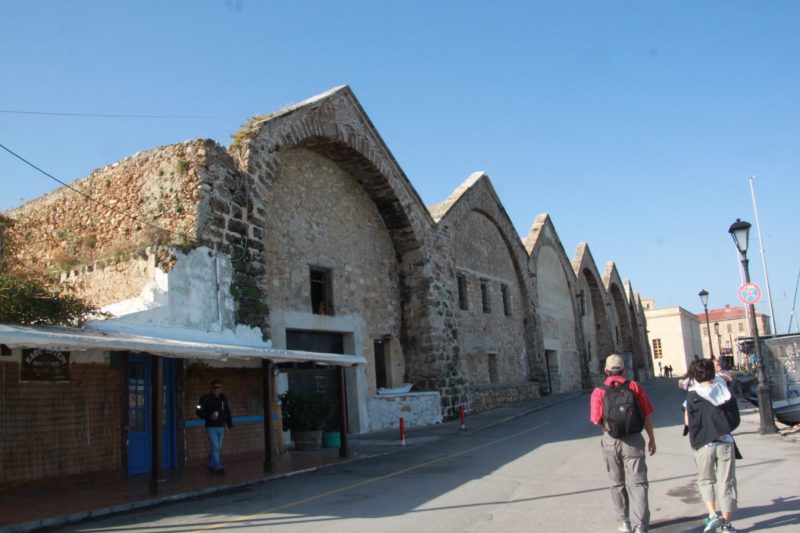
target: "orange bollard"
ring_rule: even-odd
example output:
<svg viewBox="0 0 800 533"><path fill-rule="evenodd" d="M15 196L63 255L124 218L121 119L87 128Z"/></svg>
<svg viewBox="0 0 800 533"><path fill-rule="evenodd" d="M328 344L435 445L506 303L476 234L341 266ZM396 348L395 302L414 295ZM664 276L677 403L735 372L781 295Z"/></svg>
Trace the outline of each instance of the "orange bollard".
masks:
<svg viewBox="0 0 800 533"><path fill-rule="evenodd" d="M465 422L465 416L464 409L463 405L459 407L460 421L460 427L461 431L466 429Z"/></svg>
<svg viewBox="0 0 800 533"><path fill-rule="evenodd" d="M406 443L405 436L405 424L404 419L402 416L399 420L400 434L401 444L403 447Z"/></svg>

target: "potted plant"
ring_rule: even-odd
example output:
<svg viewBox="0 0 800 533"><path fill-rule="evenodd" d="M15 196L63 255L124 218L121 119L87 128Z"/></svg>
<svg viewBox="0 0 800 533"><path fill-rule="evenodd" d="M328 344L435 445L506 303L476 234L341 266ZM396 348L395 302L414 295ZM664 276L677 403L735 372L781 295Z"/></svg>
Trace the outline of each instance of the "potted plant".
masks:
<svg viewBox="0 0 800 533"><path fill-rule="evenodd" d="M282 423L284 431L291 430L292 439L297 450L320 449L322 442L322 431L326 421L332 412L333 408L332 403L323 395L289 391L279 396L282 412Z"/></svg>

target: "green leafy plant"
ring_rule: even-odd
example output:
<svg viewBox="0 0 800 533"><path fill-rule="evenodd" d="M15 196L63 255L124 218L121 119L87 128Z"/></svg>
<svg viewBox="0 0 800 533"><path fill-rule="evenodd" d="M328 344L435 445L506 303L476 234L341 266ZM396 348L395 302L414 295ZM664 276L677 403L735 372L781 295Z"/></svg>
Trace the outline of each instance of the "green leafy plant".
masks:
<svg viewBox="0 0 800 533"><path fill-rule="evenodd" d="M179 173L183 174L189 171L189 164L186 160L180 159L176 164L176 168Z"/></svg>
<svg viewBox="0 0 800 533"><path fill-rule="evenodd" d="M283 417L283 429L295 431L315 431L322 430L326 421L333 411L333 404L323 394L312 394L289 391L279 396Z"/></svg>
<svg viewBox="0 0 800 533"><path fill-rule="evenodd" d="M76 297L58 293L46 287L43 283L29 275L6 272L0 272L0 323L14 323L30 325L63 325L79 327L88 319L94 316L100 317L104 315L95 308Z"/></svg>

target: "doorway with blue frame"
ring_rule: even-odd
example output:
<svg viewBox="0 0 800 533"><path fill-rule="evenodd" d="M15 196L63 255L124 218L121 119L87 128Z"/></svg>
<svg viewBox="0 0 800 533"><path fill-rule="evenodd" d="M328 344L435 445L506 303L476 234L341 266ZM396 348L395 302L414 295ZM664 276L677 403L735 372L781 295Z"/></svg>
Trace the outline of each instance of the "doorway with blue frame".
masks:
<svg viewBox="0 0 800 533"><path fill-rule="evenodd" d="M131 476L149 473L153 470L153 442L161 442L161 468L165 470L174 469L177 463L176 428L175 373L175 360L141 353L131 353L127 355L125 410L125 428L127 435L127 474ZM161 377L161 393L158 399L159 412L155 415L153 411L154 389L157 385L153 381L155 363L161 367L156 375ZM154 417L159 421L160 438L154 440Z"/></svg>

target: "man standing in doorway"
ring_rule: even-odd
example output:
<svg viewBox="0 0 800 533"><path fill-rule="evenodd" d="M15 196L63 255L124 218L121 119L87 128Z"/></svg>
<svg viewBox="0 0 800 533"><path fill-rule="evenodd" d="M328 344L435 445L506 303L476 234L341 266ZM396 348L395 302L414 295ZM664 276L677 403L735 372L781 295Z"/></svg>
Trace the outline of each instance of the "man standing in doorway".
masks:
<svg viewBox="0 0 800 533"><path fill-rule="evenodd" d="M603 385L594 389L590 401L590 421L604 430L601 442L605 462L610 480L611 497L621 533L646 533L650 519L645 444L641 431L645 429L648 435L647 448L651 456L657 451L651 417L653 407L643 388L637 382L626 380L624 361L620 355L612 354L606 358L605 367L606 379Z"/></svg>
<svg viewBox="0 0 800 533"><path fill-rule="evenodd" d="M232 418L228 400L222 393L222 382L218 379L214 379L211 383L211 392L201 397L196 407L196 414L204 420L210 448L207 463L209 472L224 476L225 472L222 466L220 456L226 426L231 429L233 428Z"/></svg>

